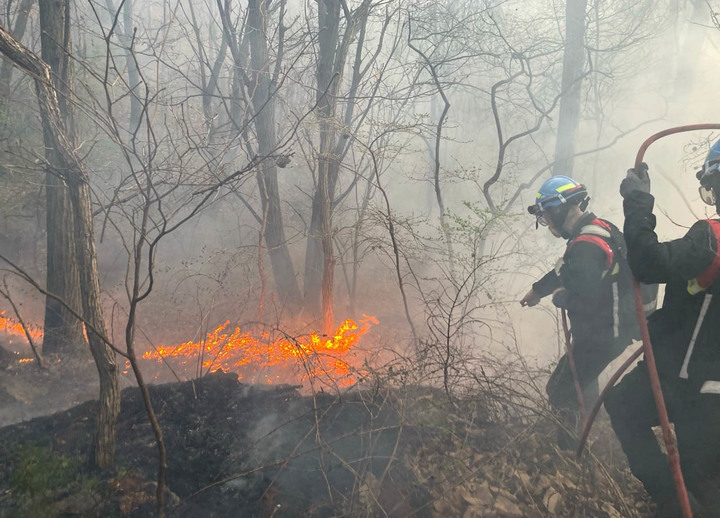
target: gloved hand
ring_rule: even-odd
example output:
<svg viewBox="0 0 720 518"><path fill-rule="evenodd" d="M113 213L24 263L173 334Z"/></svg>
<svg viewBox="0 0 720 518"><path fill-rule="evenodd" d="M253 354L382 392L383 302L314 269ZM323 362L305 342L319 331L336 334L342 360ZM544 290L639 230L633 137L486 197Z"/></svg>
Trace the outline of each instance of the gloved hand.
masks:
<svg viewBox="0 0 720 518"><path fill-rule="evenodd" d="M621 182L620 189L620 193L623 198L627 196L630 192L637 191L648 193L650 193L651 183L648 172L648 168L647 164L643 162L638 169L633 168L628 170L626 178Z"/></svg>
<svg viewBox="0 0 720 518"><path fill-rule="evenodd" d="M527 306L531 307L537 305L540 301L542 297L536 293L533 289L530 289L520 302L521 306Z"/></svg>
<svg viewBox="0 0 720 518"><path fill-rule="evenodd" d="M569 299L569 295L567 291L563 288L558 288L553 292L552 301L555 306L562 309L566 309L568 305Z"/></svg>

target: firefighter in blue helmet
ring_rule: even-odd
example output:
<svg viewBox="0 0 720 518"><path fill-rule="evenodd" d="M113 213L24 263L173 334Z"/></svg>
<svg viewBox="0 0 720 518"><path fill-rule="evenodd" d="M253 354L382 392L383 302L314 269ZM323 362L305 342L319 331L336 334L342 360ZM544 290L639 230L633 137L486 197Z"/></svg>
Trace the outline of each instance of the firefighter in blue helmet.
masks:
<svg viewBox="0 0 720 518"><path fill-rule="evenodd" d="M666 284L662 307L648 319L649 332L669 416L676 432L682 468L687 488L709 510L705 516L720 517L720 320L720 219L710 219L697 221L682 238L660 243L655 232L656 219L653 213L654 198L650 193L650 180L647 167L644 163L640 168L629 170L619 189L624 198L625 230L630 268L639 281ZM666 456L662 454L651 428L659 424L646 366L639 363L608 395L605 405L633 472L668 516L680 516ZM697 176L701 199L720 213L720 141L711 148Z"/></svg>
<svg viewBox="0 0 720 518"><path fill-rule="evenodd" d="M537 225L546 226L553 235L568 240L565 251L555 268L534 284L520 302L524 306L534 306L544 297L552 295L552 301L555 306L566 310L570 321L573 353L579 383L590 405L597 396L597 377L639 334L634 312L631 277L625 256L625 246L622 234L616 226L586 211L589 199L586 187L565 176L553 176L540 187L535 204L528 207L528 211L535 216ZM578 424L578 400L568 358L564 354L552 374L546 388L550 403L562 422L557 438L561 448L573 449L575 441L573 436Z"/></svg>

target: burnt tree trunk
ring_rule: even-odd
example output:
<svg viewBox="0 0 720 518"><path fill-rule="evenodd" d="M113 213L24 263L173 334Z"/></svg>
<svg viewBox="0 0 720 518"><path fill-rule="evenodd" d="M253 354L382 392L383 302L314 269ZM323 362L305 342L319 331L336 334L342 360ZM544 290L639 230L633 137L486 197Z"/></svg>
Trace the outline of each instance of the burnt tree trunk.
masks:
<svg viewBox="0 0 720 518"><path fill-rule="evenodd" d="M54 146L50 127L43 125L43 138L45 146L46 170L47 291L60 298L68 307L52 297L47 297L44 326L43 353L57 354L79 349L85 345L81 322L73 316L71 309L80 314L81 300L80 287L77 266L75 259L75 247L73 227L73 217L67 184L63 181L60 151ZM42 58L49 67L53 75L60 115L69 145L75 147L74 123L70 98L71 90L71 64L69 58L70 42L69 19L70 0L39 0Z"/></svg>
<svg viewBox="0 0 720 518"><path fill-rule="evenodd" d="M267 158L277 151L275 91L276 86L267 44L267 23L268 9L272 0L249 0L248 5L246 28L250 51L250 57L252 74L247 85L254 111L256 115L255 124L257 136L257 151L259 156L265 158L259 167L258 182L263 211L266 216L264 223L264 236L281 305L287 307L292 311L296 311L301 303L301 295L294 268L287 244L282 214L276 161ZM279 38L283 38L282 20Z"/></svg>
<svg viewBox="0 0 720 518"><path fill-rule="evenodd" d="M553 169L554 174L572 176L575 150L576 133L579 125L581 104L581 90L585 58L585 19L587 0L567 0L566 7L565 41L561 89L562 93L559 109L555 158Z"/></svg>
<svg viewBox="0 0 720 518"><path fill-rule="evenodd" d="M104 338L106 334L100 299L100 290L92 223L92 216L87 171L76 153L71 141L67 136L60 110L60 104L50 67L0 27L0 51L25 72L34 78L45 136L50 140L45 144L55 150L57 161L52 172L67 183L72 203L76 252L80 274L83 311L91 350L98 370L100 383L99 409L91 459L91 463L98 467L108 467L114 460L116 422L120 407L120 394L115 353Z"/></svg>

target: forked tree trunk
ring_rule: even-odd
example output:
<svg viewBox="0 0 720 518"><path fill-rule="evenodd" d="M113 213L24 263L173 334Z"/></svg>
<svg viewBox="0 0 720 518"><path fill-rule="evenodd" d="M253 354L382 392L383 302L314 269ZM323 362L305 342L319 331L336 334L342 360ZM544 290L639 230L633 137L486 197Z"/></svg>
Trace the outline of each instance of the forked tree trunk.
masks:
<svg viewBox="0 0 720 518"><path fill-rule="evenodd" d="M222 21L224 39L230 49L234 63L232 83L233 100L241 98L241 76L249 96L257 139L257 151L252 150L248 139L247 147L250 152L264 158L259 167L257 177L264 218L262 222L264 240L267 247L280 304L293 312L297 311L301 301L301 294L287 243L282 213L276 164L270 155L276 152L278 146L275 117L276 107L275 97L276 79L282 57L284 27L281 16L278 32L278 48L273 69L268 48L268 18L272 0L249 0L245 25L245 36L240 43L235 37L236 28L229 20L229 1L216 0ZM241 105L231 100L230 118L237 129L241 128ZM246 48L249 47L251 65L247 66ZM277 8L283 11L285 2L283 0Z"/></svg>
<svg viewBox="0 0 720 518"><path fill-rule="evenodd" d="M255 121L259 156L266 157L277 150L277 141L275 111L275 96L271 64L267 43L267 19L270 0L249 0L246 25L250 50L251 68L254 72L248 87L256 116ZM293 311L297 311L301 301L300 291L287 244L280 201L277 167L274 160L267 159L261 162L258 180L264 214L266 214L264 229L264 236L281 305Z"/></svg>
<svg viewBox="0 0 720 518"><path fill-rule="evenodd" d="M49 133L52 129L43 124L43 136L47 166L46 175L47 276L46 286L48 291L58 297L74 311L80 314L81 298L77 266L74 259L75 249L72 212L67 185L56 171L62 171L59 151L52 145L53 137ZM69 23L69 0L39 0L42 57L53 72L59 110L70 146L74 146L74 126L70 99L71 64L68 55L70 46ZM72 315L70 309L54 298L47 296L44 327L43 353L59 354L80 349L86 344L82 331L82 323Z"/></svg>
<svg viewBox="0 0 720 518"><path fill-rule="evenodd" d="M349 146L348 134L338 138L338 128L342 123L343 131L347 131L353 122L354 102L360 80L360 69L363 52L364 31L371 4L370 0L365 0L351 13L346 13L345 31L340 35L341 2L330 0L318 0L318 59L316 71L317 91L317 111L319 123L319 143L317 161L317 183L313 199L311 220L307 241L304 286L304 308L312 314L322 318L324 331L331 332L334 325L333 304L335 256L333 242L333 212L341 162ZM337 116L337 91L341 83L349 48L358 33L360 33L344 119Z"/></svg>
<svg viewBox="0 0 720 518"><path fill-rule="evenodd" d="M91 462L98 467L108 467L114 460L116 422L120 407L120 397L117 366L114 352L100 336L107 336L100 301L100 293L89 191L88 174L65 132L56 90L49 66L0 27L0 51L26 73L35 79L37 93L44 133L50 140L46 145L56 151L58 161L53 172L65 180L69 188L73 208L76 251L79 268L84 317L87 324L90 347L98 370L100 381L99 409Z"/></svg>
<svg viewBox="0 0 720 518"><path fill-rule="evenodd" d="M334 197L333 162L336 157L332 153L335 141L334 116L336 102L335 93L339 78L334 75L336 53L338 49L339 36L340 2L325 0L318 0L318 59L316 71L317 91L317 108L319 123L319 145L317 161L317 184L313 199L311 221L307 243L304 282L304 306L311 314L322 317L325 326L332 317L332 299L332 286L326 283L333 281L333 271L334 265L332 235L332 198Z"/></svg>
<svg viewBox="0 0 720 518"><path fill-rule="evenodd" d="M580 118L582 77L585 61L585 19L587 0L567 0L566 7L565 41L561 89L562 93L559 109L557 135L553 173L571 176L573 172L576 136Z"/></svg>

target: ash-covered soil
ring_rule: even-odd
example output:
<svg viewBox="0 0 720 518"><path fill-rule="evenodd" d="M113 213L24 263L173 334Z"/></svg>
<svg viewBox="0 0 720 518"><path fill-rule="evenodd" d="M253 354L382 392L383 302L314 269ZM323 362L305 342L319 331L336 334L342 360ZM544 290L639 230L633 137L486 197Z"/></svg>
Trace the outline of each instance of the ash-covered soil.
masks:
<svg viewBox="0 0 720 518"><path fill-rule="evenodd" d="M61 362L47 358L42 369L37 366L27 347L13 348L0 344L0 427L61 411L98 397L99 385L97 371L89 354L83 355L73 358L67 358ZM124 379L124 386L130 386L130 380ZM27 363L19 363L22 359Z"/></svg>
<svg viewBox="0 0 720 518"><path fill-rule="evenodd" d="M499 418L493 408L498 405L481 394L465 401L450 403L444 392L424 387L399 387L381 383L339 395L326 394L304 395L291 386L251 386L240 383L236 375L219 373L193 381L151 387L152 400L162 426L168 450L168 515L190 517L403 516L524 517L557 516L623 517L652 515L643 491L622 466L622 455L609 440L597 439L591 454L578 464L572 454L555 449L553 425L540 418ZM138 389L125 389L118 426L116 469L103 473L88 472L84 463L90 448L96 403L91 401L49 416L39 417L0 429L0 516L153 516L158 452Z"/></svg>

